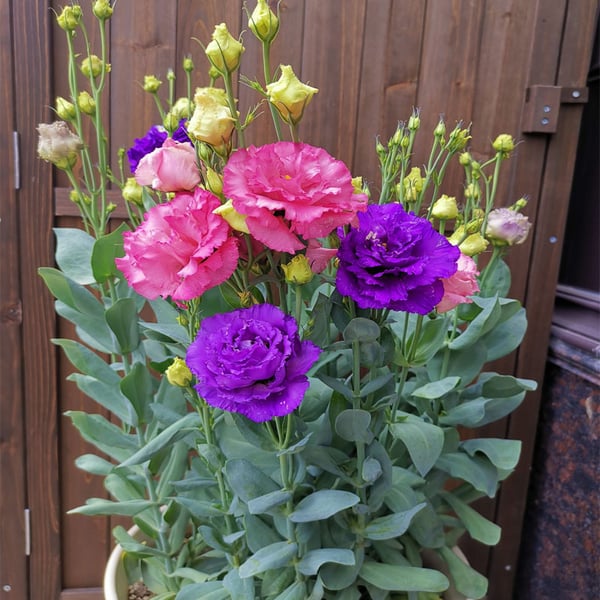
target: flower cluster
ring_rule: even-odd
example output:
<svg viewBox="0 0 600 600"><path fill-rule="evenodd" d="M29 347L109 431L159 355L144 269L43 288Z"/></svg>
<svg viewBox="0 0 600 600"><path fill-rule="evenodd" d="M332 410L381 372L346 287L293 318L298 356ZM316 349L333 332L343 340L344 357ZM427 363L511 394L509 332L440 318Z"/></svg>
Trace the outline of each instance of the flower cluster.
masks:
<svg viewBox="0 0 600 600"><path fill-rule="evenodd" d="M232 83L241 66L245 45L221 23L206 47L211 86L193 88L191 59L183 61L189 96L161 98L161 82L154 74L144 77L144 89L156 99L161 119L119 154L119 168L110 169L102 115L96 113L110 68L104 56L83 55L90 91L77 88L77 76L70 72L70 100L57 99L57 113L65 120L40 127L39 155L65 171L73 187L71 196L80 208L85 230L57 230L57 269L39 269L56 301L56 312L76 324L79 340L57 340L79 371L72 379L122 426L97 415L69 412L72 423L109 458L82 458L79 466L103 477L112 500L91 498L75 513L129 515L149 539L143 543L119 526L113 531L125 554L130 579L142 574L161 600L201 598L404 598L400 593L442 593L451 583L464 595L480 599L488 588L484 578L458 559L451 549L464 531L486 545L498 543L499 529L468 506L475 498L493 495L518 461L519 442L460 436L511 413L535 383L485 370L486 364L515 350L525 333L525 310L507 295L511 277L503 257L510 247L525 242L530 228L521 198L509 208L494 208L500 167L515 146L512 137L504 133L493 143L488 160L477 162L468 151L469 129L439 122L434 131L429 164L413 166L414 143L421 126L417 110L387 142L376 142L382 178L377 197L327 150L300 141L299 126L318 89L301 82L288 64L279 66L279 80L267 67L264 81L251 83L273 121L277 141L259 146L245 145L245 129L257 122L257 110L242 119ZM259 0L247 23L261 46L265 66L281 20L264 0ZM83 25L81 7L74 5L63 9L57 22L67 35L74 70L78 54L71 43ZM109 185L120 186L130 218L117 228L108 228L113 207L105 201ZM452 159L465 173L462 197L443 194L445 169ZM93 114L99 157L93 169L82 121ZM114 9L106 0L96 0L94 10L102 35ZM447 565L446 574L428 567L427 556L433 552ZM125 154L133 176L125 177ZM96 352L111 357L109 368Z"/></svg>

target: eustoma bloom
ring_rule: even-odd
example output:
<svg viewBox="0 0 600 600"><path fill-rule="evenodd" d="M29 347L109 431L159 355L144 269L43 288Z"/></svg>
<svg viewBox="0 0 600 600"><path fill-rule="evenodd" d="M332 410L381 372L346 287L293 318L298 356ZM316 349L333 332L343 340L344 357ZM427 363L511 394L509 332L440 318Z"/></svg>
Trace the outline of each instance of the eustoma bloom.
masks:
<svg viewBox="0 0 600 600"><path fill-rule="evenodd" d="M406 212L400 204L392 203L383 205L370 205L366 213L359 215L359 228L353 228L343 237L338 251L339 265L336 282L339 292L352 298L362 308L386 308L427 315L442 299L444 291L442 279L449 277L456 271L460 251L434 230L429 221Z"/></svg>
<svg viewBox="0 0 600 600"><path fill-rule="evenodd" d="M320 349L310 341L300 341L296 320L271 304L259 304L251 307L208 317L203 320L196 338L187 350L186 363L197 379L196 389L209 405L228 411L239 413L256 422L261 422L289 414L300 404L309 385L306 374L319 355Z"/></svg>
<svg viewBox="0 0 600 600"><path fill-rule="evenodd" d="M442 299L436 307L437 313L445 313L463 303L471 303L472 301L469 297L480 291L477 279L478 272L476 263L471 257L461 254L458 259L456 272L448 278L442 280L444 290L444 294Z"/></svg>
<svg viewBox="0 0 600 600"><path fill-rule="evenodd" d="M338 226L352 223L358 211L365 211L367 203L367 196L354 190L350 172L343 162L335 159L324 150L307 144L288 142L279 142L258 147L240 149L233 153L224 170L223 194L232 200L236 211L246 216L245 222L251 235L273 250L293 253L306 247L302 240L325 237Z"/></svg>
<svg viewBox="0 0 600 600"><path fill-rule="evenodd" d="M156 205L147 212L143 223L134 231L124 233L124 243L125 257L116 259L117 267L123 272L130 286L141 295L147 298L168 297L180 302L199 297L206 291L222 283L230 277L237 266L238 254L237 241L232 237L230 227L223 218L213 212L221 203L213 194L197 187L194 193L178 193L171 202Z"/></svg>

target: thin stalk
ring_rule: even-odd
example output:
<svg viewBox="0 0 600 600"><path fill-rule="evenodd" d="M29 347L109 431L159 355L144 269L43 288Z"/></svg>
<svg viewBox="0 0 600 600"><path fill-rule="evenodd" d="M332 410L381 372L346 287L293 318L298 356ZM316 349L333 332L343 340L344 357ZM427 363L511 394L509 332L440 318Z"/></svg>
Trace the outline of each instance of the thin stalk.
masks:
<svg viewBox="0 0 600 600"><path fill-rule="evenodd" d="M263 67L265 83L267 85L272 82L270 62L270 43L262 41L262 49ZM280 119L278 112L271 102L269 102L269 107L277 138L280 142L282 138L281 134Z"/></svg>

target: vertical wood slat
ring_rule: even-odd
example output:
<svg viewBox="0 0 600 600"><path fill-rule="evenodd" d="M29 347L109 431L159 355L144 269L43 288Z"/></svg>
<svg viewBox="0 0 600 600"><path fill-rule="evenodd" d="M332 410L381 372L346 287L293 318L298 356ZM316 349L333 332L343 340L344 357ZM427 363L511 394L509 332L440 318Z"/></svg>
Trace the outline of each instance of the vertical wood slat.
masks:
<svg viewBox="0 0 600 600"><path fill-rule="evenodd" d="M36 271L39 265L52 264L53 257L52 222L52 170L36 157L37 123L51 121L50 72L47 58L51 56L49 26L51 14L46 0L33 0L26 2L12 2L14 44L16 125L21 137L22 186L18 193L20 270L23 311L23 355L26 366L24 384L27 460L27 485L32 528L32 553L30 559L30 600L45 600L57 598L60 590L60 511L58 487L56 372L55 351L49 340L54 335L55 319L51 298Z"/></svg>
<svg viewBox="0 0 600 600"><path fill-rule="evenodd" d="M0 79L4 82L0 92L0 138L5 141L0 147L0 165L4 174L2 195L0 199L0 291L0 377L1 385L0 408L0 512L3 516L0 540L0 589L7 585L12 598L26 598L28 589L25 549L25 533L24 512L26 508L24 423L24 399L22 381L22 339L21 335L22 309L20 289L18 243L18 208L15 189L17 182L13 168L16 158L12 145L14 125L13 118L15 108L12 81L12 61L10 52L1 52L0 57ZM0 46L5 49L12 48L11 19L11 0L0 0Z"/></svg>
<svg viewBox="0 0 600 600"><path fill-rule="evenodd" d="M560 264L560 260L583 107L577 104L560 106L558 131L550 138L536 222L535 238L527 283L526 298L527 305L535 309L535 320L531 321L529 333L518 353L517 376L534 377L542 384L547 356L539 350L547 347L550 333L554 297ZM533 433L542 400L540 387L525 407L521 407L509 420L508 437L524 440L520 466L502 490L496 520L508 533L504 541L493 549L489 572L496 585L490 600L502 600L512 595L529 480L529 470L533 457L535 437ZM561 45L555 44L561 49L557 67L555 84L561 86L586 86L592 43L598 17L598 2L594 0L567 3ZM536 63L532 60L531 69L532 83L537 83L538 72ZM547 47L543 39L537 38L537 51L541 61L542 47ZM554 8L557 4L548 1L540 3L542 11Z"/></svg>

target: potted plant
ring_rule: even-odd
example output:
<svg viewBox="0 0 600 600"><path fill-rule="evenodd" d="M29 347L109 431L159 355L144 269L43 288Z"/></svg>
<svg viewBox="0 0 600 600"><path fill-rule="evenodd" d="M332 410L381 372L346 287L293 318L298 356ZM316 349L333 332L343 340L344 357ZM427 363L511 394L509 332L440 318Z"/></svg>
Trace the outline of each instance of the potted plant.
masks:
<svg viewBox="0 0 600 600"><path fill-rule="evenodd" d="M498 543L501 530L470 507L474 499L493 495L518 462L520 442L463 434L504 417L519 405L534 382L486 370L487 364L515 350L526 331L525 311L518 301L507 297L511 277L503 253L526 238L529 228L522 198L508 208L494 208L501 167L515 146L511 135L498 135L490 159L480 164L468 153L469 129L440 122L432 133L430 161L421 169L411 163L415 137L422 134L417 110L376 150L381 164L381 192L374 194L324 149L299 141L299 122L317 90L297 80L291 66L281 66L277 80L267 66L264 83L250 83L274 118L277 141L258 147L244 145L244 133L255 115L241 116L232 91L244 46L220 23L206 49L214 86L194 89L192 61L183 62L191 96L159 103L159 80L147 75L144 85L158 100L162 120L127 151L133 177L125 177L124 151L116 168L110 168L101 108L108 70L105 43L98 57L86 43L82 58L73 47L78 33L87 41L80 5L65 7L56 18L69 43L69 97L57 99L58 122L40 126L39 155L67 173L82 216L83 229L56 229L56 264L39 269L62 317L75 324L78 340L55 339L77 370L70 378L113 417L73 411L66 416L99 453L80 456L77 466L102 478L112 499L91 498L73 513L130 516L143 538L119 526L113 531L129 581L142 580L158 600L292 598L438 598L451 586L466 597L483 598L488 582L452 550L465 532L486 546ZM259 0L247 23L262 45L266 66L280 17ZM121 187L130 220L109 233L108 185ZM449 162L458 160L465 174L464 198L444 195L444 176ZM113 8L107 0L97 0L91 5L103 40ZM97 159L92 162L84 121L91 120ZM87 75L87 91L77 86L77 67ZM442 567L427 566L432 555Z"/></svg>

